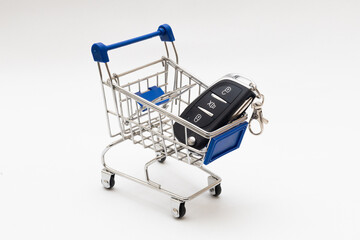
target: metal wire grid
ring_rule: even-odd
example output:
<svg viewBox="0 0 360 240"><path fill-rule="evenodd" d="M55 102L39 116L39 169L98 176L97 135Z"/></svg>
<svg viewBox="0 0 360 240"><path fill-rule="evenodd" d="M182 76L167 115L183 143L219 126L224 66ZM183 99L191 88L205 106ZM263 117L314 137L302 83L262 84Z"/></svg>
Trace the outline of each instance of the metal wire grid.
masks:
<svg viewBox="0 0 360 240"><path fill-rule="evenodd" d="M111 74L107 64L106 67L109 77L105 82L102 76L99 64L99 69L104 95L106 114L108 122L109 133L111 137L122 136L122 138L131 140L134 144L138 144L154 150L159 158L166 156L170 156L174 158L185 162L189 164L201 163L206 153L206 148L201 150L195 149L188 145L187 141L184 143L178 141L175 137L173 127L174 121L171 115L179 116L184 109L198 96L208 87L168 58L164 57L163 58L148 64L120 74ZM157 111L149 105L147 101L143 99L136 100L127 93L144 92L151 86L161 87L164 91L164 95L159 98L154 100L153 103L158 103L167 99L168 101L160 105L168 114ZM161 70L136 80L124 81L125 75L126 76L156 65ZM112 124L117 124L119 130L113 134ZM107 95L105 88L111 89L111 95L109 99ZM110 116L115 117L117 121L111 124ZM113 109L109 105L109 100L113 100ZM185 125L185 140L186 139L187 129ZM139 102L144 105L140 107Z"/></svg>

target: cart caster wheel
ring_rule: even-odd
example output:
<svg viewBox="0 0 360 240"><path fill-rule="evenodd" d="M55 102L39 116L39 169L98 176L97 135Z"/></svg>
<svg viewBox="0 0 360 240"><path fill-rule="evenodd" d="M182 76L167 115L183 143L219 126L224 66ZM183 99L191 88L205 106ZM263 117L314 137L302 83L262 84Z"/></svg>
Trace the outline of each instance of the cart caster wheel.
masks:
<svg viewBox="0 0 360 240"><path fill-rule="evenodd" d="M158 156L163 156L161 155L165 156L160 159L158 159L158 162L162 163L166 160L166 156L164 152L158 153L160 155Z"/></svg>
<svg viewBox="0 0 360 240"><path fill-rule="evenodd" d="M186 211L185 204L185 202L180 202L174 199L172 199L172 213L173 217L180 219L181 218L185 215Z"/></svg>
<svg viewBox="0 0 360 240"><path fill-rule="evenodd" d="M164 157L160 159L159 158L158 162L163 163L166 159L166 157Z"/></svg>
<svg viewBox="0 0 360 240"><path fill-rule="evenodd" d="M104 187L104 188L109 189L113 188L113 187L115 184L115 174L109 172L104 169L102 171L102 177L101 182Z"/></svg>
<svg viewBox="0 0 360 240"><path fill-rule="evenodd" d="M210 185L218 183L217 185L209 189L210 193L214 196L218 196L220 195L222 191L220 182L221 180L220 178L220 181L216 178L212 176L209 176L208 179L208 184Z"/></svg>
<svg viewBox="0 0 360 240"><path fill-rule="evenodd" d="M210 192L214 197L215 195L215 197L220 195L222 191L221 184L216 185L213 189L212 187L210 190Z"/></svg>

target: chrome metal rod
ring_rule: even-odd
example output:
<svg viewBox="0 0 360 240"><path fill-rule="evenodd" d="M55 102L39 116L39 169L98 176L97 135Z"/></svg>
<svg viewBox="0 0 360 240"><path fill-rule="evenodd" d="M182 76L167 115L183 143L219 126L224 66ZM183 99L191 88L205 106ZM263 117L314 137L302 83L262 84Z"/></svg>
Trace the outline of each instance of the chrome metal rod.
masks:
<svg viewBox="0 0 360 240"><path fill-rule="evenodd" d="M128 139L130 139L130 135L129 137L123 138L120 139L108 145L104 150L102 154L102 163L105 169L110 172L114 174L118 175L133 181L152 188L157 190L174 198L185 202L190 200L196 197L202 193L214 187L221 182L221 178L220 178L208 170L202 167L198 168L208 173L212 177L216 179L216 180L213 184L208 185L200 190L189 196L182 196L166 189L162 188L160 184L152 181L151 182L148 176L146 181L143 180L124 173L110 167L106 164L105 157L106 153L113 147L122 142ZM147 163L147 167L157 161L157 157L153 159Z"/></svg>

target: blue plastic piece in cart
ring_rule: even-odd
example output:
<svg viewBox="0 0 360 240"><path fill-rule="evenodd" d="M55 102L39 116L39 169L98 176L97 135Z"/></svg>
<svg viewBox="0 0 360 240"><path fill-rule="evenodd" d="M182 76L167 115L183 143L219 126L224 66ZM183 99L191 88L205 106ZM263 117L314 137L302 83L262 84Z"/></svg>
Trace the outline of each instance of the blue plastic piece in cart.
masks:
<svg viewBox="0 0 360 240"><path fill-rule="evenodd" d="M208 147L206 155L204 159L204 164L207 165L215 160L236 149L239 148L249 122L245 122L241 124L211 139L211 140Z"/></svg>
<svg viewBox="0 0 360 240"><path fill-rule="evenodd" d="M165 93L164 92L161 88L156 86L153 86L149 88L148 87L149 91L143 93L139 92L136 92L135 94L151 102L152 101L161 96ZM168 99L166 99L157 103L156 104L156 105L160 105L170 100ZM138 102L138 103L141 107L144 105ZM142 110L145 111L146 109Z"/></svg>
<svg viewBox="0 0 360 240"><path fill-rule="evenodd" d="M99 62L109 62L108 51L111 50L132 44L138 42L152 38L158 36L160 36L161 41L168 41L172 42L175 41L175 38L171 28L168 24L164 24L159 26L156 32L151 33L120 42L108 45L106 45L100 42L92 45L91 50L93 57L94 61Z"/></svg>

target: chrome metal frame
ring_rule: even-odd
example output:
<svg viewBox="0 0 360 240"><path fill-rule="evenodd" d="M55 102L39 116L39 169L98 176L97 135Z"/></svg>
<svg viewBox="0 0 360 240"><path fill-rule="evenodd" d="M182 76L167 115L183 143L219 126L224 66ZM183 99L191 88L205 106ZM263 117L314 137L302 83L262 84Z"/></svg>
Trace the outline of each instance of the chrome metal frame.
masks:
<svg viewBox="0 0 360 240"><path fill-rule="evenodd" d="M179 141L175 138L173 126L175 122L184 126L186 135L188 129L210 140L214 137L243 122L247 119L246 115L212 132L208 132L179 117L182 111L198 96L209 87L178 65L178 57L174 43L172 44L176 59L176 63L169 58L169 52L165 42L167 56L137 68L118 74L111 74L108 64L104 62L105 68L104 71L98 61L98 65L105 107L105 111L110 137L119 137L119 139L108 145L102 153L103 174L106 178L103 183L105 188L109 188L109 175L115 174L157 190L170 196L174 200L181 202L189 201L204 192L213 188L221 182L221 178L204 167L203 161L207 151L207 147L200 150L191 147L185 135L185 143ZM211 179L206 186L189 196L182 196L162 187L160 183L153 182L149 176L149 166L165 157L171 157L196 167L208 174ZM105 156L108 151L125 140L129 140L146 148L154 149L155 157L144 165L145 179L140 179L117 170L107 165ZM143 92L154 85L164 89L164 95L151 102L133 93L136 92ZM134 78L129 75L148 70L156 66L159 70L138 78ZM158 104L168 98L166 103ZM125 77L130 77L129 81L125 81ZM110 118L115 118L115 122L111 122ZM103 77L107 72L108 78ZM114 124L118 130L114 131Z"/></svg>

